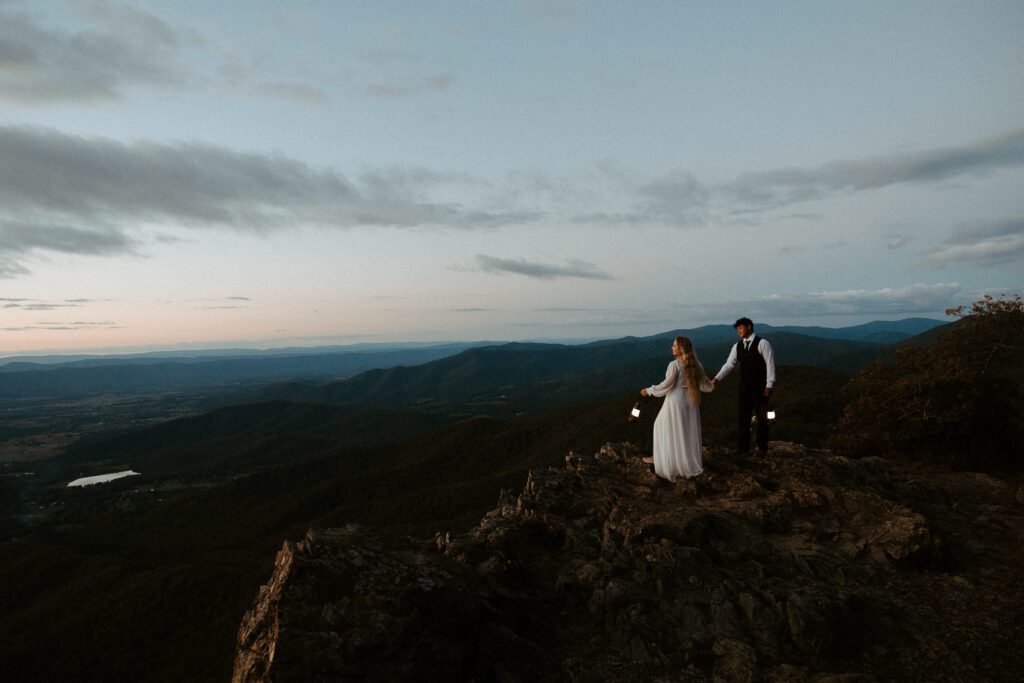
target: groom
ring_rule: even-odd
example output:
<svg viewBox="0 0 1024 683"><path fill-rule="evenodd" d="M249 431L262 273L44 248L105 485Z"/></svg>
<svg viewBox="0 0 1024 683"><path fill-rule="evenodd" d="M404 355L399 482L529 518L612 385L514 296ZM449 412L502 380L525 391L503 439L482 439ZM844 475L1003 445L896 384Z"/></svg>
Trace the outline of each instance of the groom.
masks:
<svg viewBox="0 0 1024 683"><path fill-rule="evenodd" d="M724 378L739 364L740 368L740 380L738 410L738 431L737 454L747 454L750 449L750 423L752 414L757 414L756 446L760 455L766 455L768 442L767 408L776 376L773 349L767 340L755 335L753 322L744 316L733 323L740 340L731 350L726 362L712 381L717 385Z"/></svg>

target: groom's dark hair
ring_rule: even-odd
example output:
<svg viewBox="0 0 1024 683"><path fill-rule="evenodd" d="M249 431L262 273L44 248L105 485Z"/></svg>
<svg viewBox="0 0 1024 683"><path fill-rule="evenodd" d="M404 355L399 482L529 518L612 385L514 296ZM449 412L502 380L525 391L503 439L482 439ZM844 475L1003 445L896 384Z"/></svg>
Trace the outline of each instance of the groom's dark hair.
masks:
<svg viewBox="0 0 1024 683"><path fill-rule="evenodd" d="M735 321L733 327L737 328L742 325L749 326L753 331L754 326L753 322L749 318L743 317Z"/></svg>

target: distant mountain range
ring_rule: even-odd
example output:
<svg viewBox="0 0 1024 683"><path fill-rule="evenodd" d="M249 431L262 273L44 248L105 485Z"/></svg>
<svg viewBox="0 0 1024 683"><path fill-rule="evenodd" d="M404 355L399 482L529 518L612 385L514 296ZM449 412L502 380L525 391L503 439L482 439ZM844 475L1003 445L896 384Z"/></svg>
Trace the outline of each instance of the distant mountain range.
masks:
<svg viewBox="0 0 1024 683"><path fill-rule="evenodd" d="M664 342L681 333L693 338L708 368L722 360L723 346L735 340L735 331L726 324L686 330L675 330L646 337L628 337L577 345L468 342L433 345L366 345L328 349L298 349L265 351L223 350L195 356L170 356L162 352L124 357L72 357L60 363L56 357L0 360L0 400L66 398L99 394L137 393L293 381L320 382L353 378L351 385L317 389L302 399L294 386L274 389L259 398L288 398L336 403L371 398L375 404L393 396L387 387L413 381L405 393L430 402L433 395L493 394L513 376L518 384L534 380L562 392L558 379L585 370L597 373L590 379L598 383L615 366L649 358L666 357ZM757 326L758 333L776 338L779 363L829 366L845 373L857 369L883 345L901 341L943 324L936 320L915 318L898 321L879 321L845 328ZM458 356L451 363L425 367L410 375L409 367ZM394 369L386 378L381 374L386 367ZM497 356L482 349L500 349ZM378 373L355 377L373 369Z"/></svg>
<svg viewBox="0 0 1024 683"><path fill-rule="evenodd" d="M180 358L146 357L122 359L93 358L60 363L46 364L15 362L0 366L0 399L65 398L95 394L142 393L248 383L263 383L296 379L317 379L349 377L373 368L405 364L418 364L445 357L473 347L476 342L415 348L355 351L340 353L307 352L297 355Z"/></svg>
<svg viewBox="0 0 1024 683"><path fill-rule="evenodd" d="M412 342L370 343L261 349L243 348L201 349L100 354L61 354L27 355L0 357L0 372L9 371L8 365L14 364L31 366L46 365L74 365L81 367L116 364L204 361L226 358L265 358L279 356L337 355L343 354L373 353L449 347L460 348L501 343L494 341L460 342L448 341L444 342Z"/></svg>
<svg viewBox="0 0 1024 683"><path fill-rule="evenodd" d="M896 321L876 321L847 327L833 328L817 326L774 326L766 324L755 324L755 333L767 337L782 332L817 338L865 342L875 344L893 344L945 325L948 321L924 318L909 318ZM626 337L619 340L608 340L595 342L591 344L605 344L625 340L646 340L670 338L679 335L689 336L696 344L704 344L724 339L735 340L736 334L733 327L724 324L704 326L692 329L680 329L645 337Z"/></svg>
<svg viewBox="0 0 1024 683"><path fill-rule="evenodd" d="M735 329L723 324L688 330L676 330L646 337L628 337L574 346L516 343L476 348L418 366L375 369L340 382L313 384L292 383L269 386L254 393L253 400L280 400L338 405L399 406L466 416L477 414L506 415L524 414L584 400L600 400L659 381L670 359L670 341L679 334L692 338L708 374L716 373L736 339ZM864 339L892 338L903 342L935 322L912 318L903 328L897 323L878 322L833 331L827 328L759 327L757 331L772 339L777 364L817 367L849 374L885 352L885 344Z"/></svg>

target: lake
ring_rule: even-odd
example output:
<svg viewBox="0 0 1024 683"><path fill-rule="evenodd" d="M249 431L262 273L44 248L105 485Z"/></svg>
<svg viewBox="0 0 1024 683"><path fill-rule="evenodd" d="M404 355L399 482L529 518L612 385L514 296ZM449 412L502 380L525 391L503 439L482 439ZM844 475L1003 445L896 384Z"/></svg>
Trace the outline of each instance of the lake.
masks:
<svg viewBox="0 0 1024 683"><path fill-rule="evenodd" d="M69 487L86 486L100 483L104 483L125 477L139 475L140 473L130 470L113 473L93 476L76 479L66 485Z"/></svg>

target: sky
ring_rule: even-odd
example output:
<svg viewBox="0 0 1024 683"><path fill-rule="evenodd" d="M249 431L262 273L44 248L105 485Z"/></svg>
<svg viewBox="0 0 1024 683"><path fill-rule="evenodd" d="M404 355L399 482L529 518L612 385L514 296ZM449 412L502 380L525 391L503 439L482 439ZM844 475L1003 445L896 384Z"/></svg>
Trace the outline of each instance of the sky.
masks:
<svg viewBox="0 0 1024 683"><path fill-rule="evenodd" d="M1016 295L1024 282L1024 2L589 2L527 0L486 2L182 1L0 0L0 355L63 351L286 346L401 341L586 339L641 335L750 317L757 323L837 326L910 317L943 318L945 309L989 295Z"/></svg>

